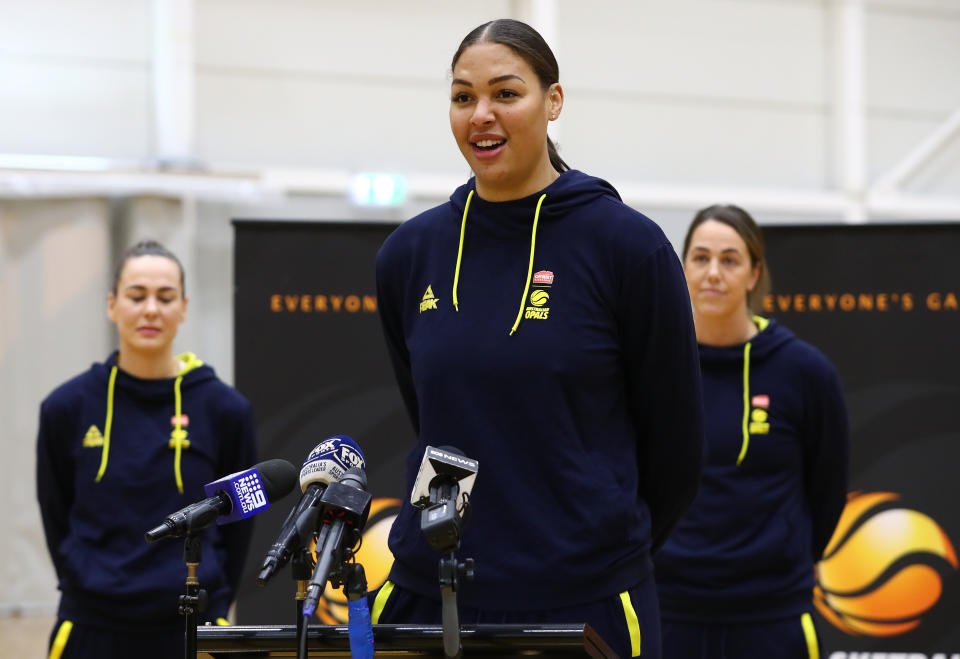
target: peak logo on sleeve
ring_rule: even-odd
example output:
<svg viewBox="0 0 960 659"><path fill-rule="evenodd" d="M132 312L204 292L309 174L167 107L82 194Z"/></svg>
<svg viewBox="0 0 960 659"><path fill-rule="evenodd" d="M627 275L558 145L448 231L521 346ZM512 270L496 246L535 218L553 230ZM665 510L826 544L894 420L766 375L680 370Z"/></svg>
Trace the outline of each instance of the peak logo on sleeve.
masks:
<svg viewBox="0 0 960 659"><path fill-rule="evenodd" d="M419 312L422 313L428 310L437 310L438 299L434 294L432 290L432 285L428 285L426 290L422 297L419 307Z"/></svg>

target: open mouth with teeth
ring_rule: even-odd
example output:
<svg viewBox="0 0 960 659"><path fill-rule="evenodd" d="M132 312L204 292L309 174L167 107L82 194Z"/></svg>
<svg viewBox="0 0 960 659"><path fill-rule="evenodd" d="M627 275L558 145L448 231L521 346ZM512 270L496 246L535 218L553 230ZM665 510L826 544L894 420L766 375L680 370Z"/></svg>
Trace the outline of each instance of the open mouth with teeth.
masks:
<svg viewBox="0 0 960 659"><path fill-rule="evenodd" d="M505 144L505 140L481 140L473 144L474 148L483 151L489 151L494 149Z"/></svg>

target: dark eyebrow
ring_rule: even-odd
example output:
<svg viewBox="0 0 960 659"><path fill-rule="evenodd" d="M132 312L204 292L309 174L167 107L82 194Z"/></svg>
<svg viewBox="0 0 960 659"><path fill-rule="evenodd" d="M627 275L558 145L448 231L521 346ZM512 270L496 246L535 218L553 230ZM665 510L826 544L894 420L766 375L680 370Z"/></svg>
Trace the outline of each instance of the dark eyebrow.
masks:
<svg viewBox="0 0 960 659"><path fill-rule="evenodd" d="M488 82L489 85L493 85L502 81L510 79L515 79L519 80L525 84L525 81L519 75L513 74L507 74L499 76L490 79Z"/></svg>
<svg viewBox="0 0 960 659"><path fill-rule="evenodd" d="M513 79L519 80L525 84L525 80L517 74L507 74L495 77L488 80L488 85L493 85L506 80ZM473 87L472 83L466 80L458 78L452 80L451 84L454 85L458 84L469 87Z"/></svg>
<svg viewBox="0 0 960 659"><path fill-rule="evenodd" d="M134 284L126 287L125 291L146 291L147 287L142 285L138 285ZM159 287L158 292L176 291L178 288L171 286Z"/></svg>
<svg viewBox="0 0 960 659"><path fill-rule="evenodd" d="M728 253L743 254L738 248L732 247L721 249L721 253ZM709 248L702 246L694 245L690 247L690 251L703 251L710 252Z"/></svg>

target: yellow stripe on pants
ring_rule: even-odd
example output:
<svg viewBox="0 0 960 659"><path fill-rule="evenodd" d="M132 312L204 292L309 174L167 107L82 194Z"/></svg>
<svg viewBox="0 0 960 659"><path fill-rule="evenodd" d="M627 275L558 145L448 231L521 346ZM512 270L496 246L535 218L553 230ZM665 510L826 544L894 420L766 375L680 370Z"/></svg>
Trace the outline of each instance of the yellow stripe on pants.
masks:
<svg viewBox="0 0 960 659"><path fill-rule="evenodd" d="M631 650L631 657L637 657L641 655L641 635L638 618L627 591L623 591L620 596L625 615L630 638Z"/></svg>
<svg viewBox="0 0 960 659"><path fill-rule="evenodd" d="M60 659L64 650L69 636L72 630L73 625L72 621L65 620L60 626L56 635L49 654L48 659Z"/></svg>
<svg viewBox="0 0 960 659"><path fill-rule="evenodd" d="M807 646L809 659L819 659L820 655L817 637L812 618L809 612L801 615L801 622Z"/></svg>

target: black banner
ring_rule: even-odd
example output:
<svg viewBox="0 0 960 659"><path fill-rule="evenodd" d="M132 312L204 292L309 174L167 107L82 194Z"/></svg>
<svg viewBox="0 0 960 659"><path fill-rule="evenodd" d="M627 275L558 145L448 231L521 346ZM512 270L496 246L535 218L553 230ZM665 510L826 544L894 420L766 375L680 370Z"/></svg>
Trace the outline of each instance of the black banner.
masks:
<svg viewBox="0 0 960 659"><path fill-rule="evenodd" d="M386 535L403 495L403 460L415 439L395 383L376 311L375 280L375 253L396 225L262 221L235 221L235 385L253 403L262 458L285 458L299 467L313 447L331 435L346 434L356 441L366 456L368 488L375 497L358 559L365 568L370 591L384 582L392 559L386 547ZM239 592L237 609L239 624L292 624L296 623L296 585L289 565L262 588L255 585L259 565L300 493L296 491L256 518L256 531ZM320 622L332 624L346 621L346 602L342 592L328 588L317 614Z"/></svg>
<svg viewBox="0 0 960 659"><path fill-rule="evenodd" d="M953 470L960 461L960 382L960 356L954 348L960 324L960 258L960 224L842 226L773 226L764 228L774 287L764 311L822 350L838 368L847 394L853 444L850 500L825 560L819 565L816 597L824 659L960 659L960 582L955 544L960 538L959 486ZM283 457L298 465L318 442L336 433L352 436L365 452L370 489L376 499L360 556L371 590L382 583L391 562L385 539L403 493L403 459L414 439L390 368L376 312L373 258L394 225L237 221L236 225L235 282L236 385L256 407L262 457ZM294 623L296 586L287 567L263 589L256 587L256 569L295 499L293 495L256 519L257 528L239 596L238 614L241 624ZM328 588L317 614L322 622L335 623L347 620L343 595Z"/></svg>
<svg viewBox="0 0 960 659"><path fill-rule="evenodd" d="M914 225L774 226L764 228L774 291L765 300L765 312L823 351L839 370L846 391L852 438L851 491L845 513L819 567L815 602L822 617L817 622L826 659L874 658L947 659L960 656L960 582L955 547L960 535L956 465L960 464L960 355L957 350L960 288L960 224Z"/></svg>

